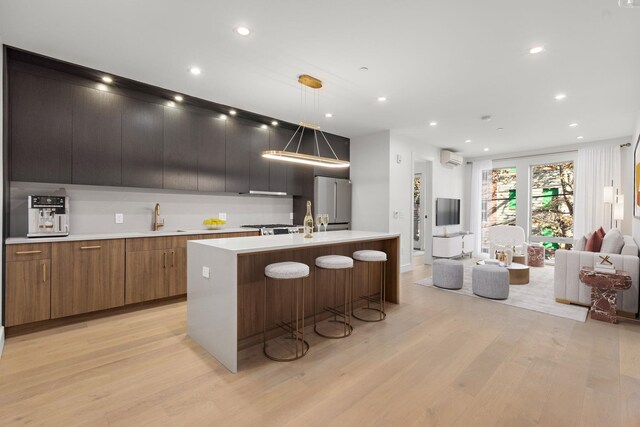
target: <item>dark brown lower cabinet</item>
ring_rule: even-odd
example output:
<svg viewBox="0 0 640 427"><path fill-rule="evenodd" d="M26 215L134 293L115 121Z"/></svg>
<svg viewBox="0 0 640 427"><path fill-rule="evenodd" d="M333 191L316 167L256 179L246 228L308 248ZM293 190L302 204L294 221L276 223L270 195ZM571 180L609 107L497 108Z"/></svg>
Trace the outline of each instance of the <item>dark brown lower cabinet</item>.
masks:
<svg viewBox="0 0 640 427"><path fill-rule="evenodd" d="M111 308L124 305L124 284L125 274L124 251L125 243L124 239L66 242L52 244L51 253L52 266L51 291L51 318L56 318L95 311Z"/></svg>
<svg viewBox="0 0 640 427"><path fill-rule="evenodd" d="M50 259L36 259L38 260L8 262L6 272L6 311L5 326L12 326L50 319L50 297L51 283L50 279L51 263Z"/></svg>

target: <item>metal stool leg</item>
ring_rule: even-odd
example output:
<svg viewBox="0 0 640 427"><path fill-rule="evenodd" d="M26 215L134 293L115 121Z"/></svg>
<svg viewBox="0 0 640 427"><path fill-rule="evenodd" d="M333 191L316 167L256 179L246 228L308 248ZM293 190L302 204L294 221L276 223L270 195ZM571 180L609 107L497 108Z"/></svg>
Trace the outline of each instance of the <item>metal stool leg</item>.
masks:
<svg viewBox="0 0 640 427"><path fill-rule="evenodd" d="M386 261L381 261L376 263L382 263L381 272L379 297L376 302L373 296L371 294L371 269L373 262L367 262L367 295L359 297L367 302L366 307L362 307L361 310L374 311L378 312L378 319L369 319L358 316L355 310L352 309L352 316L359 320L367 322L378 322L384 320L386 317L385 307L386 289ZM372 302L378 304L378 307L371 307Z"/></svg>
<svg viewBox="0 0 640 427"><path fill-rule="evenodd" d="M333 278L334 278L334 307L326 307L322 310L329 312L333 315L333 319L328 320L329 323L343 323L343 333L340 335L329 335L319 331L318 324L316 316L317 312L317 272L323 268L316 266L314 277L314 331L319 335L325 338L334 339L346 338L351 335L353 328L351 321L350 301L352 296L352 288L353 280L347 281L347 279L353 275L345 271L344 284L344 298L342 306L342 311L339 310L338 300L337 277L337 269L334 270ZM339 316L343 320L338 320Z"/></svg>

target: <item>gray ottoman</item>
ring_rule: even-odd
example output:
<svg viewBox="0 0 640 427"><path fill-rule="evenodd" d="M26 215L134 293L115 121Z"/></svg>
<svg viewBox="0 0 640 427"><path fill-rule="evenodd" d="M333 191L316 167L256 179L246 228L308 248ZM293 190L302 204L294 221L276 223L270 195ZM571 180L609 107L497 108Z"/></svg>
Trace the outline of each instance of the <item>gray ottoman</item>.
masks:
<svg viewBox="0 0 640 427"><path fill-rule="evenodd" d="M463 264L461 261L448 259L437 259L433 261L433 285L445 289L461 289L463 286Z"/></svg>
<svg viewBox="0 0 640 427"><path fill-rule="evenodd" d="M509 295L509 274L507 269L503 267L488 265L478 265L473 267L472 274L472 287L473 293L481 297L493 299L507 299Z"/></svg>

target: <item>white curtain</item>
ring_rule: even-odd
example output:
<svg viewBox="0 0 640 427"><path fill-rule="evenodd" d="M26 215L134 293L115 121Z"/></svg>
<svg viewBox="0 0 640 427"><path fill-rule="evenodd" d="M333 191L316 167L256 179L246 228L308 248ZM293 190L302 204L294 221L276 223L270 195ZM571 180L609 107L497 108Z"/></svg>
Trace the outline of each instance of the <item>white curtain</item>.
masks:
<svg viewBox="0 0 640 427"><path fill-rule="evenodd" d="M474 235L475 245L474 250L474 254L477 258L481 256L482 232L482 197L483 171L492 169L492 160L482 160L480 161L474 161L472 165L471 190L470 195L470 230Z"/></svg>
<svg viewBox="0 0 640 427"><path fill-rule="evenodd" d="M611 210L609 204L605 205L603 195L605 186L614 186L614 192L621 187L621 169L620 148L618 144L609 146L600 146L578 150L578 158L575 167L574 235L577 238L595 230L601 226L606 230L610 229L611 221Z"/></svg>

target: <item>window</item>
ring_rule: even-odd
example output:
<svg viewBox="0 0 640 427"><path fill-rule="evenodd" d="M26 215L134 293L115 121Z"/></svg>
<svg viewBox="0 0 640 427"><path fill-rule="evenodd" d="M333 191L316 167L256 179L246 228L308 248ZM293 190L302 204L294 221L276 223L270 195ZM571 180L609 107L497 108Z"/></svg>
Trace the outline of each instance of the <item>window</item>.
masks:
<svg viewBox="0 0 640 427"><path fill-rule="evenodd" d="M541 242L546 249L545 254L546 259L553 261L556 249L568 249L572 247L573 232L574 186L574 162L563 162L531 166L531 195L530 240L534 242Z"/></svg>
<svg viewBox="0 0 640 427"><path fill-rule="evenodd" d="M482 204L482 253L488 253L489 249L488 235L487 231L491 226L498 225L515 225L516 217L516 168L498 168L490 170L483 171Z"/></svg>

